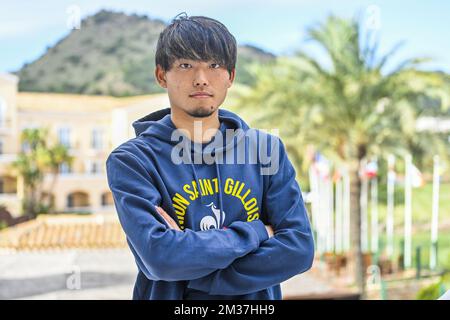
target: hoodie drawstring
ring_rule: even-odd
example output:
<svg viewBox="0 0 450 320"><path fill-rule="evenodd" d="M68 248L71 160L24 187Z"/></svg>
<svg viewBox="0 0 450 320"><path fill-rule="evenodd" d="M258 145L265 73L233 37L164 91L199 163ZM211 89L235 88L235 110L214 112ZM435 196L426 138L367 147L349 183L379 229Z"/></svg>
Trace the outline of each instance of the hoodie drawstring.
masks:
<svg viewBox="0 0 450 320"><path fill-rule="evenodd" d="M214 156L215 161L214 162L216 170L216 173L218 181L219 201L219 217L218 225L219 227L222 223L222 219L223 219L222 215L223 205L222 193L221 184L220 171L219 166L217 162L217 156L214 150L213 149L212 153ZM191 157L191 161L190 162L194 177L194 178L196 182L198 191L200 196L200 200L201 204L204 204L202 194L198 177Z"/></svg>
<svg viewBox="0 0 450 320"><path fill-rule="evenodd" d="M216 173L217 175L218 181L219 199L219 208L220 216L219 227L222 223L222 210L223 206L222 197L221 182L219 166L217 163L217 159L216 154L214 154L215 158Z"/></svg>
<svg viewBox="0 0 450 320"><path fill-rule="evenodd" d="M194 176L194 178L196 182L197 188L200 196L200 200L203 205L203 200L200 186L198 177L197 176L196 171L194 165L191 160L191 166Z"/></svg>

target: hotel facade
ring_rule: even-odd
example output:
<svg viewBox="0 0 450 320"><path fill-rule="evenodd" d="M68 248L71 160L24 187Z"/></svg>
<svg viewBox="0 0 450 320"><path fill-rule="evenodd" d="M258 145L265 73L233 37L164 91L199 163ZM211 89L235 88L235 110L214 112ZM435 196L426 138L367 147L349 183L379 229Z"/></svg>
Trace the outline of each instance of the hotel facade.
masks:
<svg viewBox="0 0 450 320"><path fill-rule="evenodd" d="M136 136L131 123L151 112L170 106L167 94L162 94L120 98L101 96L91 96L67 94L33 93L18 92L18 78L10 74L0 74L0 206L4 206L14 216L22 215L22 202L24 198L24 181L10 166L16 159L22 148L20 138L22 130L29 128L46 127L49 133L48 137L50 145L57 142L64 144L74 158L73 164L62 164L59 169L59 173L50 195L56 212L85 212L105 214L115 213L113 199L107 183L105 163L110 152L118 145ZM44 179L44 191L51 185L52 178L49 173Z"/></svg>

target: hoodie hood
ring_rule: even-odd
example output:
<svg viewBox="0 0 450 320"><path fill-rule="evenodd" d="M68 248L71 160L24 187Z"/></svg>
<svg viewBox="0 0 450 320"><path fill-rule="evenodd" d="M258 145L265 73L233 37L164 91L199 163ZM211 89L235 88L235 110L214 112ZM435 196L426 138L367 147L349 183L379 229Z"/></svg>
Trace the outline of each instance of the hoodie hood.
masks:
<svg viewBox="0 0 450 320"><path fill-rule="evenodd" d="M149 114L133 122L133 127L135 131L136 137L141 136L155 137L157 139L173 145L177 144L178 142L171 139L172 133L176 128L173 123L170 116L171 112L171 108L166 108ZM232 140L218 148L214 148L214 152L218 154L233 147L242 139L249 127L245 121L235 114L227 110L219 109L218 113L219 113L220 128L219 129L222 133L225 143L226 129L231 129L235 130L234 135ZM193 145L198 147L200 145L204 146L209 144L209 142L201 144L192 142ZM192 148L193 152L200 149L195 147ZM207 152L205 149L203 152Z"/></svg>

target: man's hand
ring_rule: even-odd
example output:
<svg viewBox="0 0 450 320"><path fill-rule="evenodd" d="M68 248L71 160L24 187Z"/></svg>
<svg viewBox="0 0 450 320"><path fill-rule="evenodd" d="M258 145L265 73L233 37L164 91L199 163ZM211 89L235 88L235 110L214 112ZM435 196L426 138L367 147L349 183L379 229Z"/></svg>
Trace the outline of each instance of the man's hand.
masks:
<svg viewBox="0 0 450 320"><path fill-rule="evenodd" d="M272 226L270 225L265 225L267 231L269 236L269 238L274 236L274 232Z"/></svg>
<svg viewBox="0 0 450 320"><path fill-rule="evenodd" d="M155 206L158 212L163 218L169 226L172 229L176 230L181 231L181 230L177 224L170 216L170 215L165 212L161 207Z"/></svg>
<svg viewBox="0 0 450 320"><path fill-rule="evenodd" d="M161 207L155 206L158 213L159 213L169 226L172 229L176 230L181 231L181 230L177 224L170 216L170 215L165 212ZM265 225L267 231L269 236L269 238L274 236L274 232L272 226L270 225Z"/></svg>

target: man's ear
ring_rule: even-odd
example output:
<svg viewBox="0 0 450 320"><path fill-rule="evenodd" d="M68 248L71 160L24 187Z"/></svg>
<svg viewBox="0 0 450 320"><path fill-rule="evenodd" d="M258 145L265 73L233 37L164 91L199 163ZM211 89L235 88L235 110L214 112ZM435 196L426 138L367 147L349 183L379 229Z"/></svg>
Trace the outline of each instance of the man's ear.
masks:
<svg viewBox="0 0 450 320"><path fill-rule="evenodd" d="M159 85L163 88L167 88L166 73L160 65L158 64L155 69L155 78Z"/></svg>
<svg viewBox="0 0 450 320"><path fill-rule="evenodd" d="M231 87L231 86L235 78L236 70L234 67L230 73L229 82L229 86L227 87Z"/></svg>

